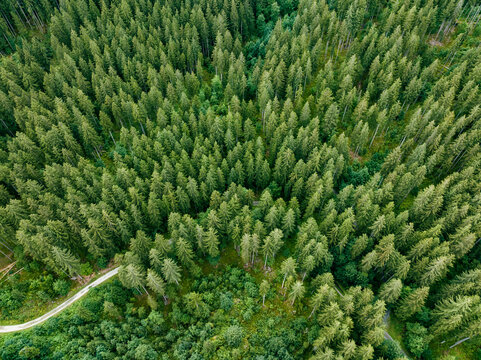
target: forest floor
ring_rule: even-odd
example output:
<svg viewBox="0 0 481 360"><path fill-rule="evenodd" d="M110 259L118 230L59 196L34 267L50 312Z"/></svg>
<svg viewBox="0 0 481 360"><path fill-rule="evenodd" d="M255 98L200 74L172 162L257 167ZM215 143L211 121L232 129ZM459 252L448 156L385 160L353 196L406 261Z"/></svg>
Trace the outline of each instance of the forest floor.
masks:
<svg viewBox="0 0 481 360"><path fill-rule="evenodd" d="M85 295L91 288L99 285L110 279L118 273L118 268L109 267L100 271L89 278L89 285L83 285L79 282L66 296L59 298L40 307L25 307L23 319L34 319L22 324L15 324L15 320L0 322L0 334L21 331L36 326L61 312ZM234 247L229 246L223 249L220 257L207 260L200 265L200 269L204 273L219 271L228 266L243 268L247 271L260 283L263 278L275 278L275 270L281 261L281 255L274 263L264 268L262 259L258 259L253 266L244 267L239 255ZM266 304L266 310L276 312L278 316L282 313L288 317L308 314L305 306L301 307L303 311L297 306L292 306L281 293L281 289L278 285L273 293L278 294ZM403 324L388 312L383 316L386 327L385 338L395 342L399 345L405 356L409 359L409 355L403 344ZM473 359L463 345L452 349L446 344L429 344L435 358L449 355L460 360L468 360ZM187 292L190 287L190 281L185 281L180 292ZM339 295L343 296L344 289L336 282L335 287ZM249 322L250 326L255 326L256 318ZM170 306L166 306L165 311L169 312Z"/></svg>
<svg viewBox="0 0 481 360"><path fill-rule="evenodd" d="M451 356L453 360L472 360L475 358L472 354L472 352L466 347L470 344L467 342L466 344L462 344L453 349L449 349L450 344L437 344L431 343L428 348L431 349L433 358L436 359L442 358L447 356ZM392 337L392 339L400 345L402 350L406 353L408 352L404 345L403 340L403 335L405 330L403 323L394 316L390 315L386 318L387 324L387 330Z"/></svg>
<svg viewBox="0 0 481 360"><path fill-rule="evenodd" d="M89 284L79 282L75 282L76 285L71 289L67 295L59 297L54 300L41 304L39 304L34 298L22 306L21 316L17 319L7 320L0 320L0 333L12 332L26 329L43 322L49 318L55 315L86 294L91 287L97 286L107 280L118 272L118 268L108 268L102 270L95 274L90 275L87 280ZM19 321L24 321L29 319L33 319L22 324L18 324Z"/></svg>
<svg viewBox="0 0 481 360"><path fill-rule="evenodd" d="M385 337L386 338L397 343L406 357L409 358L408 352L403 343L403 333L402 324L397 321L393 316L391 316L390 310L387 310L383 320L386 326Z"/></svg>
<svg viewBox="0 0 481 360"><path fill-rule="evenodd" d="M90 289L99 285L108 280L117 274L119 269L120 268L116 267L103 275L96 280L92 282L84 287L73 296L45 314L35 319L23 324L0 326L0 333L7 333L19 331L27 329L37 325L45 321L59 313L71 305L85 295Z"/></svg>

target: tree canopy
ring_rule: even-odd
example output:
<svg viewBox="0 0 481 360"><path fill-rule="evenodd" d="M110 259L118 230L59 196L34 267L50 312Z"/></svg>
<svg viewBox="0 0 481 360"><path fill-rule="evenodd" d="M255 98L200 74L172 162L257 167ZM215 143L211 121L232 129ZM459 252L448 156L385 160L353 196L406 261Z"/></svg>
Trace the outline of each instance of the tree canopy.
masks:
<svg viewBox="0 0 481 360"><path fill-rule="evenodd" d="M121 283L140 298L147 297L154 318L160 297L180 324L184 312L205 322L205 333L212 335L207 318L217 316L202 285L190 286L223 260L263 277L245 288L252 302L298 312L289 332L305 320L310 326L303 346L289 340L284 348L274 338L265 344L265 358L359 359L396 358L397 349L385 344L383 317L388 308L407 334L406 347L415 356L428 358L429 344L480 343L481 135L481 39L480 6L474 1L442 0L356 1L338 0L193 0L171 1L145 0L2 1L0 12L0 251L7 256L13 255L29 272L32 262L63 280L83 274L83 267L117 260ZM243 322L235 321L217 334L225 339L230 358L241 358L252 339L247 324L252 308ZM128 358L157 358L166 348L140 342L132 351L117 350ZM105 311L117 322L128 310L116 310L109 299ZM23 357L35 359L37 347L24 338ZM206 355L187 356L187 346L175 350L175 359L210 358ZM20 305L25 298L5 296L6 309ZM217 342L205 336L204 349L215 349ZM303 353L289 354L288 347L304 346ZM224 293L222 309L233 300ZM338 285L345 290L343 296L333 295ZM179 336L170 334L165 341L170 345Z"/></svg>

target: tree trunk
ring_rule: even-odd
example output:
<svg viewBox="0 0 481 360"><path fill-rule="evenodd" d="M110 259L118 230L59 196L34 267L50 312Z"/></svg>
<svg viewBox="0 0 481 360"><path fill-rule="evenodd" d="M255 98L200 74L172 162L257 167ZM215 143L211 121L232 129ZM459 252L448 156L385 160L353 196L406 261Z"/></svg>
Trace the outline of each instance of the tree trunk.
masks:
<svg viewBox="0 0 481 360"><path fill-rule="evenodd" d="M94 148L96 152L99 159L100 161L101 159L101 157L99 152L96 146L94 146Z"/></svg>
<svg viewBox="0 0 481 360"><path fill-rule="evenodd" d="M0 240L0 244L1 244L13 253L13 251L10 247L6 245L6 243Z"/></svg>
<svg viewBox="0 0 481 360"><path fill-rule="evenodd" d="M114 145L115 146L116 146L116 142L113 136L111 131L109 130L110 137L112 138Z"/></svg>
<svg viewBox="0 0 481 360"><path fill-rule="evenodd" d="M460 340L456 342L456 343L449 347L450 349L470 339L471 339L471 337L467 337L465 338Z"/></svg>
<svg viewBox="0 0 481 360"><path fill-rule="evenodd" d="M15 50L15 48L10 42L8 38L4 32L3 36L4 34L4 37L11 48L13 50Z"/></svg>
<svg viewBox="0 0 481 360"><path fill-rule="evenodd" d="M0 249L0 253L1 253L5 256L10 260L12 260L12 258L4 252L1 250Z"/></svg>
<svg viewBox="0 0 481 360"><path fill-rule="evenodd" d="M371 147L374 140L377 134L379 127L379 123L378 123L375 131L369 146L369 148Z"/></svg>

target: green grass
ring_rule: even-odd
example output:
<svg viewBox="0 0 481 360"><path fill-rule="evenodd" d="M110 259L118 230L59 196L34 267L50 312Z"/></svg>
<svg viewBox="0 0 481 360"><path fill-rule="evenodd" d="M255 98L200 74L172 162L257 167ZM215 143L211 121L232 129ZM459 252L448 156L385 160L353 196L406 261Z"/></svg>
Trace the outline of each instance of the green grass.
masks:
<svg viewBox="0 0 481 360"><path fill-rule="evenodd" d="M1 258L0 256L0 269L2 269L6 267L8 265L15 261L15 260L8 259L6 256L2 256ZM12 258L13 258L13 255L9 254Z"/></svg>
<svg viewBox="0 0 481 360"><path fill-rule="evenodd" d="M73 282L73 286L70 290L67 295L56 298L50 301L44 302L36 298L31 298L24 302L22 307L16 310L10 315L11 319L0 319L0 325L12 325L24 323L37 318L52 310L84 288L88 284L82 284L78 282ZM97 273L91 279L89 283L95 280L105 273Z"/></svg>
<svg viewBox="0 0 481 360"><path fill-rule="evenodd" d="M473 340L469 340L464 343L459 345L454 348L450 349L448 348L454 343L450 342L447 342L443 344L431 342L430 349L432 350L434 359L439 359L443 358L457 360L476 360L475 354L476 346L472 350L473 345L469 342Z"/></svg>
<svg viewBox="0 0 481 360"><path fill-rule="evenodd" d="M387 329L386 329L389 334L398 344L407 355L411 358L413 358L412 356L404 345L403 340L404 328L404 324L391 313L390 317L389 317Z"/></svg>
<svg viewBox="0 0 481 360"><path fill-rule="evenodd" d="M433 359L444 359L444 358L452 360L476 360L475 353L477 346L472 342L468 341L452 349L448 349L454 342L447 342L443 344L436 342L431 342L428 348L432 351ZM403 343L404 331L404 324L395 316L391 314L390 318L389 318L387 330L394 340L396 340L401 347L411 359L416 359L409 352Z"/></svg>

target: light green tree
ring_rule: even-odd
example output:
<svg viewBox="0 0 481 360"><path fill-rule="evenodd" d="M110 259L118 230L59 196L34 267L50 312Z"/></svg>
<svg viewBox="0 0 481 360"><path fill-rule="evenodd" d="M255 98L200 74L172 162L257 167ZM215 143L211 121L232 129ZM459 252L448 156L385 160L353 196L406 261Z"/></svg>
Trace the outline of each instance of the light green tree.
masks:
<svg viewBox="0 0 481 360"><path fill-rule="evenodd" d="M265 306L265 298L270 288L270 283L266 280L264 279L261 283L259 288L259 292L262 297L263 302L262 303L263 306Z"/></svg>
<svg viewBox="0 0 481 360"><path fill-rule="evenodd" d="M181 278L180 268L173 260L169 258L165 258L163 261L162 268L162 272L164 276L168 283L175 283L178 285Z"/></svg>
<svg viewBox="0 0 481 360"><path fill-rule="evenodd" d="M296 300L301 300L303 297L305 292L305 288L302 282L300 281L296 281L291 287L291 289L288 297L291 302L292 306Z"/></svg>

